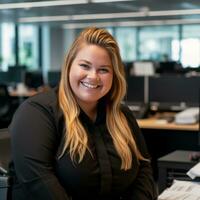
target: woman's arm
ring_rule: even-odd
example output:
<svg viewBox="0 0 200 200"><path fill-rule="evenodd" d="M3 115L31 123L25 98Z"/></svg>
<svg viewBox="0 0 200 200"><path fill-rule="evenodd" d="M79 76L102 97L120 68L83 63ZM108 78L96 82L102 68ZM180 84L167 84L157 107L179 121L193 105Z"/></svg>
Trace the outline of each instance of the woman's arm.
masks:
<svg viewBox="0 0 200 200"><path fill-rule="evenodd" d="M134 181L131 186L132 196L131 195L131 200L136 200L134 199L141 200L153 200L157 199L157 191L153 177L152 170L149 153L148 153L145 141L141 131L137 123L135 118L131 112L128 108L123 108L125 109L124 113L126 116L128 120L129 125L133 132L134 138L136 141L137 146L142 155L146 158L149 159L149 163L148 161L140 161L139 170L137 176L137 177Z"/></svg>
<svg viewBox="0 0 200 200"><path fill-rule="evenodd" d="M29 101L22 104L14 116L10 127L12 156L17 177L19 182L23 188L23 190L29 197L29 199L40 200L38 199L59 200L68 200L69 198L64 189L60 184L54 172L55 156L57 149L59 140L56 131L54 123L52 116L49 111L42 106L38 104Z"/></svg>

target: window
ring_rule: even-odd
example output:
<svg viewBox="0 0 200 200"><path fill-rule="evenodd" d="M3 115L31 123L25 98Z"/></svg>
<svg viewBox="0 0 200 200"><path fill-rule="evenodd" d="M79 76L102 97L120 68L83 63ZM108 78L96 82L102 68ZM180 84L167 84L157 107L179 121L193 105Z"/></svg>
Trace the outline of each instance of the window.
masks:
<svg viewBox="0 0 200 200"><path fill-rule="evenodd" d="M199 36L200 29L200 25L183 25L182 31L183 30L182 34L181 47L182 48L181 55L181 62L184 68L185 67L196 67L200 66L200 34Z"/></svg>
<svg viewBox="0 0 200 200"><path fill-rule="evenodd" d="M15 65L15 32L15 28L14 24L8 23L2 23L0 26L0 69L4 71L6 71L10 65Z"/></svg>
<svg viewBox="0 0 200 200"><path fill-rule="evenodd" d="M132 27L134 28L123 27L125 28L116 28L116 39L119 45L120 50L123 62L124 61L132 61L136 59L136 28Z"/></svg>
<svg viewBox="0 0 200 200"><path fill-rule="evenodd" d="M28 69L38 69L39 67L39 46L38 41L39 43L38 34L38 28L37 26L29 25L20 25L19 28L19 65L26 65Z"/></svg>
<svg viewBox="0 0 200 200"><path fill-rule="evenodd" d="M179 45L177 45L177 43L179 36L178 26L155 26L151 27L142 27L140 28L139 37L139 59L142 60L152 60L159 61L174 60L178 60L179 56Z"/></svg>

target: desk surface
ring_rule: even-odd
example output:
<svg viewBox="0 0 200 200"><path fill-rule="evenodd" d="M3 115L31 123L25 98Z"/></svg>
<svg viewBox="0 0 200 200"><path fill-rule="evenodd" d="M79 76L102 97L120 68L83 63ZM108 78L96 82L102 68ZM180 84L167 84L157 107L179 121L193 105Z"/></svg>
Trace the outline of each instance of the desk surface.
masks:
<svg viewBox="0 0 200 200"><path fill-rule="evenodd" d="M34 89L29 89L25 88L24 90L9 90L9 92L10 96L17 97L29 97L34 95L40 92L48 91L50 88L48 86L44 86L37 89L38 90Z"/></svg>
<svg viewBox="0 0 200 200"><path fill-rule="evenodd" d="M172 123L168 123L167 121L163 120L159 120L155 117L150 117L152 118L142 119L138 119L137 121L139 125L140 128L147 129L156 129L171 130L175 130L192 131L199 131L199 125L198 123L190 125L183 125ZM21 96L25 97L29 97L34 95L39 92L35 90L28 90L23 92L19 92L15 91L10 92L10 95L16 97L16 96L20 97Z"/></svg>
<svg viewBox="0 0 200 200"><path fill-rule="evenodd" d="M20 91L22 92L20 92L16 90L9 92L10 96L17 97L29 97L34 95L38 93L38 91L34 90Z"/></svg>
<svg viewBox="0 0 200 200"><path fill-rule="evenodd" d="M140 128L149 129L160 129L171 130L175 130L192 131L199 131L199 124L183 125L173 123L169 123L163 120L159 120L154 118L149 118L147 119L143 119L137 120Z"/></svg>

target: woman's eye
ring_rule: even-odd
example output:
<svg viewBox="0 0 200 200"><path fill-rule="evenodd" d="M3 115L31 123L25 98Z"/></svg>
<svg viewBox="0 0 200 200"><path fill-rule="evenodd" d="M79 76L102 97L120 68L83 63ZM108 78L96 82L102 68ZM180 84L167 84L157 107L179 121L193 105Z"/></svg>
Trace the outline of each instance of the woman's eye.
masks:
<svg viewBox="0 0 200 200"><path fill-rule="evenodd" d="M99 70L101 71L99 72L104 73L108 73L110 71L106 68L103 68Z"/></svg>
<svg viewBox="0 0 200 200"><path fill-rule="evenodd" d="M87 69L90 67L86 64L80 64L81 67Z"/></svg>

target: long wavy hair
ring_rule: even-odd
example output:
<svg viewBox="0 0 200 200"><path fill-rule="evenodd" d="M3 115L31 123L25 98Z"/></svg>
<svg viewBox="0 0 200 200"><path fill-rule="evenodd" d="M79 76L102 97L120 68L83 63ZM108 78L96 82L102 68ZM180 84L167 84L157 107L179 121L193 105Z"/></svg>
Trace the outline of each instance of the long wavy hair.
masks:
<svg viewBox="0 0 200 200"><path fill-rule="evenodd" d="M71 65L80 49L85 45L96 45L105 49L108 53L110 57L112 65L113 71L113 81L111 89L108 93L106 98L108 102L106 106L106 122L107 128L113 140L114 145L118 154L121 159L121 169L127 170L131 168L132 164L132 157L134 153L138 161L145 159L141 154L138 149L135 141L125 116L120 109L120 105L126 93L126 84L124 68L120 55L119 48L115 40L110 33L105 30L94 27L89 27L82 31L75 41L73 43L66 57L64 65L62 69L61 79L59 87L59 104L64 114L65 121L66 127L65 140L63 150L60 156L62 156L65 151L69 149L70 156L73 161L77 161L76 158L78 158L78 162L81 162L87 150L92 154L88 145L88 137L86 131L81 123L79 119L80 108L76 101L75 97L70 86L69 79L69 74Z"/></svg>

